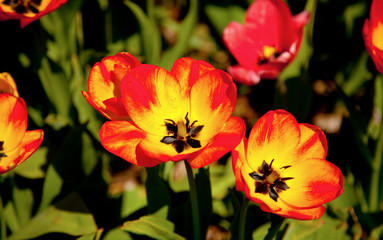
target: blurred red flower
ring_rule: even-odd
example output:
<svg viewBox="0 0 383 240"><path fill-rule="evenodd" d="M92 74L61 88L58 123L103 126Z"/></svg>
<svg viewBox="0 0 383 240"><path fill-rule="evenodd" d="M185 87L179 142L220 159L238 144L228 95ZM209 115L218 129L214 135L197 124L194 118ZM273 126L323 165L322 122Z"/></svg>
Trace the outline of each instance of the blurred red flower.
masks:
<svg viewBox="0 0 383 240"><path fill-rule="evenodd" d="M236 22L231 22L225 29L223 35L223 40L225 44L239 64L228 68L229 73L233 76L234 80L244 84L251 85L258 84L261 79L276 79L281 71L293 60L299 49L301 43L303 28L309 19L309 11L304 11L293 17L287 4L281 0L257 0L247 9L244 25Z"/></svg>
<svg viewBox="0 0 383 240"><path fill-rule="evenodd" d="M7 73L0 73L0 150L0 174L4 173L11 170L23 162L39 148L43 139L44 134L42 130L27 131L27 123L28 117L26 104L23 99L18 96L16 85L12 77Z"/></svg>
<svg viewBox="0 0 383 240"><path fill-rule="evenodd" d="M21 28L23 28L32 22L51 12L55 10L63 4L67 2L67 0L5 0L0 2L0 21L12 19L19 19Z"/></svg>
<svg viewBox="0 0 383 240"><path fill-rule="evenodd" d="M324 134L318 127L308 124L298 124L295 118L289 113L283 110L270 111L258 120L252 129L248 141L244 138L240 145L232 152L233 160L233 168L236 179L236 189L244 192L249 199L259 204L262 210L274 213L284 217L304 220L320 218L325 210L323 205L339 196L343 191L343 177L341 171L333 164L325 160L327 153L327 142Z"/></svg>
<svg viewBox="0 0 383 240"><path fill-rule="evenodd" d="M363 28L363 35L366 48L369 54L374 62L376 67L379 72L383 74L383 0L373 0L370 11L370 19L366 19Z"/></svg>
<svg viewBox="0 0 383 240"><path fill-rule="evenodd" d="M147 167L154 166L162 162L171 161L187 160L193 168L200 168L215 161L236 147L244 136L245 126L243 119L230 116L233 112L236 100L236 87L230 75L221 70L216 69L204 61L196 61L190 58L181 58L175 62L170 72L160 67L152 65L142 64L133 68L123 77L120 88L121 92L113 93L121 97L122 105L133 121L118 121L114 119L104 124L99 132L102 145L110 152L134 164ZM93 91L101 96L104 89L102 84L95 84Z"/></svg>
<svg viewBox="0 0 383 240"><path fill-rule="evenodd" d="M86 99L93 107L110 120L128 120L130 119L122 103L120 85L121 87L121 82L124 76L129 73L132 69L141 64L135 57L128 53L119 53L114 56L105 57L102 61L95 64L91 69L88 81L88 86L89 92L81 92Z"/></svg>

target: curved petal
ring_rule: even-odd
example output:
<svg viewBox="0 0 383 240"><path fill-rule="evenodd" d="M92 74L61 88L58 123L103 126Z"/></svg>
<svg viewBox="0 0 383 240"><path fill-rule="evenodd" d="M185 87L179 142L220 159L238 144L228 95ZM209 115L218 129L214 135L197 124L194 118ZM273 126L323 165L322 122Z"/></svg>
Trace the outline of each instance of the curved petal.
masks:
<svg viewBox="0 0 383 240"><path fill-rule="evenodd" d="M260 204L260 208L264 211L274 213L286 218L290 218L298 220L311 220L318 219L322 216L325 211L325 207L323 206L319 206L314 208L304 209L299 209L289 208L288 206L282 207L279 211L275 212L276 211L270 211L270 210L266 205L262 204Z"/></svg>
<svg viewBox="0 0 383 240"><path fill-rule="evenodd" d="M236 181L236 190L239 191L245 191L244 182L241 172L241 169L243 164L246 160L246 156L247 146L248 143L246 138L244 137L241 141L239 145L231 152L232 158L232 165L234 174Z"/></svg>
<svg viewBox="0 0 383 240"><path fill-rule="evenodd" d="M236 103L236 87L230 75L223 71L216 69L217 70L210 71L200 77L192 87L190 95L191 107L191 122L197 120L199 125L203 125L204 127L200 133L199 139L205 140L209 140L221 131L223 125L232 114Z"/></svg>
<svg viewBox="0 0 383 240"><path fill-rule="evenodd" d="M137 127L133 122L121 121L110 121L103 124L101 128L99 133L101 142L105 149L114 154L120 157L133 164L146 167L151 167L157 165L162 162L156 160L147 158L143 159L138 157L137 150L137 146L142 140L146 138L146 133Z"/></svg>
<svg viewBox="0 0 383 240"><path fill-rule="evenodd" d="M88 81L88 86L89 92L83 92L84 96L91 105L107 118L115 120L125 120L129 119L121 101L121 90L120 88L123 77L129 73L134 68L141 64L136 58L129 53L119 53L114 56L105 57L102 61L95 64L91 70Z"/></svg>
<svg viewBox="0 0 383 240"><path fill-rule="evenodd" d="M193 168L199 168L207 165L217 160L227 153L235 148L241 141L244 136L246 128L245 124L243 119L236 117L230 117L227 121L222 129L218 134L214 136L211 143L201 150L197 155L193 155L187 159Z"/></svg>
<svg viewBox="0 0 383 240"><path fill-rule="evenodd" d="M287 165L291 165L295 160L294 157L296 152L296 148L300 140L300 133L299 126L295 118L289 113L283 110L276 110L274 111L270 111L263 116L256 122L251 131L248 142L247 161L250 169L248 169L249 173L256 170L262 163L264 159L269 165L273 159L275 160L273 164L277 169Z"/></svg>
<svg viewBox="0 0 383 240"><path fill-rule="evenodd" d="M258 63L258 52L262 50L262 46L254 38L258 36L254 35L247 30L246 25L244 26L241 24L236 22L232 22L224 29L223 36L223 40L225 44L231 53L233 55L240 65L247 67L245 68L250 68L254 66Z"/></svg>
<svg viewBox="0 0 383 240"><path fill-rule="evenodd" d="M261 79L261 76L255 71L245 68L240 65L234 65L236 66L232 66L228 67L228 71L232 76L235 81L242 84L251 85L255 85L259 83Z"/></svg>
<svg viewBox="0 0 383 240"><path fill-rule="evenodd" d="M165 119L171 119L176 123L180 121L185 121L185 117L187 113L190 113L189 106L189 97L186 92L187 90L181 88L180 84L174 76L164 69L153 65L144 64L137 67L128 74L123 80L121 87L123 103L132 120L144 131L159 136L167 136L168 132L165 126Z"/></svg>
<svg viewBox="0 0 383 240"><path fill-rule="evenodd" d="M181 87L181 89L190 89L191 87L199 77L209 71L214 70L214 67L205 61L197 60L192 59L192 58L185 57L179 59L174 63L170 72L178 81Z"/></svg>
<svg viewBox="0 0 383 240"><path fill-rule="evenodd" d="M322 130L314 125L301 123L299 124L301 135L300 143L297 147L297 155L299 155L299 159L296 160L302 159L302 160L311 158L324 159L326 158L328 149L326 137Z"/></svg>
<svg viewBox="0 0 383 240"><path fill-rule="evenodd" d="M0 165L0 174L4 173L13 169L22 163L32 155L40 146L43 140L44 134L43 130L33 130L31 131L26 131L26 132L19 146L11 151L12 152L7 152L7 157L1 158Z"/></svg>
<svg viewBox="0 0 383 240"><path fill-rule="evenodd" d="M3 93L9 93L17 97L19 97L16 84L14 80L10 74L6 72L2 73L0 73L0 94Z"/></svg>
<svg viewBox="0 0 383 240"><path fill-rule="evenodd" d="M289 189L280 193L279 196L284 203L294 208L310 208L319 206L332 200L339 196L343 191L343 185L344 183L343 176L339 168L330 162L320 159L308 159L292 166L292 167L285 170L282 177L292 177L295 179L288 180Z"/></svg>
<svg viewBox="0 0 383 240"><path fill-rule="evenodd" d="M245 21L247 25L251 26L252 35L258 37L257 41L259 41L262 46L266 45L270 46L274 46L280 52L288 50L290 46L294 41L294 37L293 19L290 10L288 6L284 1L276 0L257 0L250 6L246 13Z"/></svg>
<svg viewBox="0 0 383 240"><path fill-rule="evenodd" d="M28 119L26 104L22 98L18 98L10 94L6 93L4 94L0 94L0 132L2 133L0 136L0 141L4 142L3 147L5 152L11 151L15 148L19 147L20 143L23 138L27 128L27 117Z"/></svg>

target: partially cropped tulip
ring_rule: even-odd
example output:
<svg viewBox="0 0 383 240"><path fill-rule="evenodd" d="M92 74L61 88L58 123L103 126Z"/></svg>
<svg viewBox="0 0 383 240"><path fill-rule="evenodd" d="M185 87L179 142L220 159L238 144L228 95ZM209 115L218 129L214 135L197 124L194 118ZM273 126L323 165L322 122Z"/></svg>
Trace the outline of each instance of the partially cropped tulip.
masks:
<svg viewBox="0 0 383 240"><path fill-rule="evenodd" d="M379 72L383 74L383 0L373 0L370 11L370 19L366 19L363 28L363 35L366 48L373 61L375 64L376 68Z"/></svg>
<svg viewBox="0 0 383 240"><path fill-rule="evenodd" d="M318 128L309 124L299 124L291 114L283 110L276 110L267 113L257 121L251 131L248 142L245 137L233 153L233 168L236 179L236 190L244 191L247 198L260 205L261 209L284 217L305 220L320 218L325 211L324 204L338 197L343 191L343 176L338 167L326 160L327 150L327 142L324 133Z"/></svg>
<svg viewBox="0 0 383 240"><path fill-rule="evenodd" d="M63 4L67 2L67 0L4 0L0 2L0 21L8 20L13 19L20 20L20 24L21 28L23 28L32 22L53 11L60 7Z"/></svg>
<svg viewBox="0 0 383 240"><path fill-rule="evenodd" d="M256 0L249 8L246 13L245 25L235 22L231 22L225 29L223 35L223 40L225 44L239 64L227 68L229 72L237 82L249 85L253 85L258 84L261 79L276 79L281 71L294 59L300 47L302 38L303 28L309 19L309 11L304 11L293 17L289 8L285 2L281 0Z"/></svg>
<svg viewBox="0 0 383 240"><path fill-rule="evenodd" d="M11 170L22 163L38 149L42 142L44 133L40 130L27 131L28 114L26 105L23 99L18 96L16 85L10 74L6 73L0 73L0 150L0 174L4 173Z"/></svg>

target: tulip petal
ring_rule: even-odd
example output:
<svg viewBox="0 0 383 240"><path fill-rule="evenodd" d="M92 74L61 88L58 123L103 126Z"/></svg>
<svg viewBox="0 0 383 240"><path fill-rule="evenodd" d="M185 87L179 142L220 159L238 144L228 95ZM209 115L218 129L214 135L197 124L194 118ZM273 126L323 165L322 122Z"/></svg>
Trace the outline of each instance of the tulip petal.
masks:
<svg viewBox="0 0 383 240"><path fill-rule="evenodd" d="M240 65L234 65L236 66L232 66L228 67L228 71L237 82L242 84L251 85L255 85L259 83L261 79L261 76L255 71L251 69L245 68ZM278 74L275 76L278 76L279 72L275 73Z"/></svg>
<svg viewBox="0 0 383 240"><path fill-rule="evenodd" d="M6 93L4 94L0 94L0 133L2 133L0 136L0 141L3 141L4 143L3 147L5 152L10 151L19 146L21 141L23 138L27 128L27 117L28 119L26 104L22 98L18 98L10 94Z"/></svg>
<svg viewBox="0 0 383 240"><path fill-rule="evenodd" d="M277 214L283 217L290 218L298 220L309 220L318 219L322 216L325 211L325 207L321 206L313 208L303 209L297 209L291 208L287 206L282 206L280 210L275 212L275 211L270 210L267 205L261 204L260 203L260 207L263 211L270 212Z"/></svg>
<svg viewBox="0 0 383 240"><path fill-rule="evenodd" d="M221 131L222 125L232 114L236 103L236 87L232 80L231 76L221 70L216 70L210 71L203 75L196 81L191 90L190 96L191 102L191 121L197 120L198 125L203 125L204 127L200 133L198 139L206 140L206 141L210 139Z"/></svg>
<svg viewBox="0 0 383 240"><path fill-rule="evenodd" d="M191 58L186 57L178 59L174 64L170 72L178 81L181 87L181 89L189 89L195 82L200 76L209 71L214 70L214 67L208 63L200 60L195 60Z"/></svg>
<svg viewBox="0 0 383 240"><path fill-rule="evenodd" d="M274 165L277 169L287 165L290 165L295 161L294 156L296 156L296 148L300 140L300 136L299 125L293 116L289 113L283 110L277 110L275 111L270 111L260 118L253 127L249 137L249 144L247 154L248 167L252 167L246 170L251 172L256 170L261 164L264 159L269 164L275 158Z"/></svg>
<svg viewBox="0 0 383 240"><path fill-rule="evenodd" d="M120 88L123 77L127 74L134 68L141 63L129 53L119 53L114 56L105 57L101 62L96 63L91 70L88 81L88 86L89 92L83 92L84 96L91 105L107 118L115 120L125 120L129 119L128 115L121 101L121 92Z"/></svg>
<svg viewBox="0 0 383 240"><path fill-rule="evenodd" d="M287 185L288 183L289 189L279 194L280 198L285 204L295 208L310 208L319 206L332 200L339 196L343 191L343 176L340 170L333 163L320 159L307 159L306 161L302 161L298 164L293 165L292 167L285 170L282 177L292 177L295 179L288 180Z"/></svg>
<svg viewBox="0 0 383 240"><path fill-rule="evenodd" d="M241 141L239 145L231 152L232 156L232 164L233 170L236 180L236 190L239 191L245 191L245 183L241 173L241 169L243 164L246 160L246 155L247 147L248 143L246 138L244 137Z"/></svg>
<svg viewBox="0 0 383 240"><path fill-rule="evenodd" d="M167 130L165 126L165 119L171 119L176 123L179 121L185 121L186 114L190 113L189 95L186 89L182 89L178 81L169 72L162 68L152 65L148 65L144 64L139 66L132 70L130 74L125 77L121 85L123 103L132 120L144 131L159 136L167 136Z"/></svg>
<svg viewBox="0 0 383 240"><path fill-rule="evenodd" d="M230 117L227 121L222 129L212 140L212 142L199 152L198 155L194 155L188 158L187 159L193 168L199 168L207 165L217 160L227 153L235 148L241 141L244 136L246 128L244 121L240 118L236 117Z"/></svg>
<svg viewBox="0 0 383 240"><path fill-rule="evenodd" d="M297 148L297 153L300 157L295 160L313 158L324 159L326 158L328 149L326 137L322 130L315 126L310 124L303 124L299 124L301 135L301 139L299 144Z"/></svg>
<svg viewBox="0 0 383 240"><path fill-rule="evenodd" d="M146 167L151 167L157 165L162 162L154 159L144 158L138 158L137 145L146 137L146 133L137 127L133 122L123 121L110 121L103 124L101 128L99 133L101 142L105 149L114 154L120 157L133 164Z"/></svg>
<svg viewBox="0 0 383 240"><path fill-rule="evenodd" d="M10 74L6 72L2 73L0 73L0 94L3 93L9 93L17 97L19 97L16 84L14 80Z"/></svg>

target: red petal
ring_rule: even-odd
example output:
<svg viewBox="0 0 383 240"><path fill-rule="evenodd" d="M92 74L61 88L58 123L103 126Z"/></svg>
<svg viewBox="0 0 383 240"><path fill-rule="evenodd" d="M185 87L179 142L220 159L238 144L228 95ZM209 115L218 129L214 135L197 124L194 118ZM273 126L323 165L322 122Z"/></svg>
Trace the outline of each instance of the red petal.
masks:
<svg viewBox="0 0 383 240"><path fill-rule="evenodd" d="M314 208L304 209L297 209L286 207L282 208L278 211L273 211L268 208L267 205L261 204L260 203L260 208L264 211L274 213L286 218L290 218L298 220L309 220L318 219L322 216L325 211L325 210L324 206L319 206Z"/></svg>
<svg viewBox="0 0 383 240"><path fill-rule="evenodd" d="M105 149L114 154L120 157L133 164L146 167L151 167L157 165L162 162L154 159L143 158L138 158L137 145L146 137L146 133L137 127L133 122L121 121L109 121L104 124L101 128L99 133L101 142Z"/></svg>
<svg viewBox="0 0 383 240"><path fill-rule="evenodd" d="M246 159L246 155L247 147L248 143L246 138L244 137L238 146L231 152L232 156L232 164L233 170L236 180L236 190L239 191L245 191L244 180L241 173L241 169L243 164Z"/></svg>
<svg viewBox="0 0 383 240"><path fill-rule="evenodd" d="M228 68L228 71L232 76L235 81L242 84L251 85L255 85L259 83L261 79L261 77L256 71L246 68L245 68L240 65L236 65Z"/></svg>
<svg viewBox="0 0 383 240"><path fill-rule="evenodd" d="M299 125L301 133L301 137L300 142L297 148L297 153L300 157L300 159L307 159L311 158L324 159L326 158L328 149L326 137L322 130L315 126L310 124L305 124L301 123Z"/></svg>
<svg viewBox="0 0 383 240"><path fill-rule="evenodd" d="M190 164L194 168L199 168L207 165L217 160L227 153L235 148L240 142L244 136L246 127L243 119L236 117L232 117L228 119L220 133L217 134L212 140L212 142L199 152L198 155L193 155L187 158Z"/></svg>

